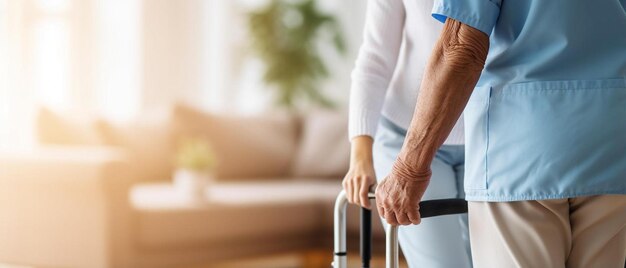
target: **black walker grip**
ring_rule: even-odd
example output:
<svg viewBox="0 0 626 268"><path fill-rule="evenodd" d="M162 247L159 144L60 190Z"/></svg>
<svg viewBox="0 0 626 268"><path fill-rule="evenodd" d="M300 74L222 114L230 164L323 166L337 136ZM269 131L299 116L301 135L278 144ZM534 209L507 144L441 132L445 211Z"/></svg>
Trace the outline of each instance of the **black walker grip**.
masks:
<svg viewBox="0 0 626 268"><path fill-rule="evenodd" d="M467 201L463 199L455 198L450 198L448 199L435 199L433 200L421 201L419 205L420 209L419 208L421 218L426 218L439 216L468 213L468 208ZM369 193L369 199L375 199L374 193Z"/></svg>
<svg viewBox="0 0 626 268"><path fill-rule="evenodd" d="M440 216L467 213L468 209L467 201L460 199L439 199L435 200L429 200L420 202L420 210L419 208L421 218L424 218Z"/></svg>

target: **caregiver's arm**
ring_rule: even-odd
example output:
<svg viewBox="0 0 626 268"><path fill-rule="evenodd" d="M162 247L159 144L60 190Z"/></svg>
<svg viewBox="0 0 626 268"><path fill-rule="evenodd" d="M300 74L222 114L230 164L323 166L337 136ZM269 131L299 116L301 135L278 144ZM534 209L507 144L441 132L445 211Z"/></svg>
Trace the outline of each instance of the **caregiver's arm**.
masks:
<svg viewBox="0 0 626 268"><path fill-rule="evenodd" d="M372 146L387 91L396 69L402 44L406 14L403 0L369 0L367 4L367 11L362 44L359 51L352 74L352 85L350 91L349 116L349 135L351 142L350 167L343 180L342 184L349 202L370 209L372 208L368 196L371 186L376 183L376 175L373 163L373 155Z"/></svg>
<svg viewBox="0 0 626 268"><path fill-rule="evenodd" d="M444 142L461 114L479 78L487 56L489 44L489 37L483 32L452 19L448 19L445 24L444 29L433 51L422 80L418 101L410 127L402 149L393 167L392 173L377 187L377 206L381 215L391 224L416 224L420 222L419 210L417 206L428 184L431 172L430 166L437 150Z"/></svg>

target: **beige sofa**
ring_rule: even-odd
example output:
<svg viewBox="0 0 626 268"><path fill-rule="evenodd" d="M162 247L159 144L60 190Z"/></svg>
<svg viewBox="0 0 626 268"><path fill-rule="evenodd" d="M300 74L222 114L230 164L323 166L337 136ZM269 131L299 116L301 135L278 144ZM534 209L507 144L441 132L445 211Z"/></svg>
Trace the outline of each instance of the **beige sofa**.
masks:
<svg viewBox="0 0 626 268"><path fill-rule="evenodd" d="M0 262L50 267L184 267L229 259L316 248L328 249L330 261L332 248L332 209L335 196L340 190L340 180L347 168L349 146L346 135L346 119L344 113L320 111L303 116L268 115L251 117L216 116L179 104L167 120L145 120L128 124L115 124L99 120L72 120L43 109L38 118L38 135L41 145L28 152L0 154ZM200 204L180 200L174 195L169 182L172 171L170 157L177 139L184 136L204 137L211 142L221 160L217 170L219 182L208 190L208 201ZM354 243L358 234L358 213L354 208L350 213L349 236ZM375 219L375 240L382 242L382 229Z"/></svg>

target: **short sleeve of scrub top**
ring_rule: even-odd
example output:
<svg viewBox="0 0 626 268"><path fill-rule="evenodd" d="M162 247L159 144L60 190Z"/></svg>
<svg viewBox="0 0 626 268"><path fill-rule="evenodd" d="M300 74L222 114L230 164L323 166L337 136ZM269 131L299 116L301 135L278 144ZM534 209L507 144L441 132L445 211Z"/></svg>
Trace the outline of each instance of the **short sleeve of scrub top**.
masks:
<svg viewBox="0 0 626 268"><path fill-rule="evenodd" d="M501 0L436 0L433 7L432 14L434 18L442 22L449 18L456 20L481 31L488 35L490 35L495 25L499 15Z"/></svg>

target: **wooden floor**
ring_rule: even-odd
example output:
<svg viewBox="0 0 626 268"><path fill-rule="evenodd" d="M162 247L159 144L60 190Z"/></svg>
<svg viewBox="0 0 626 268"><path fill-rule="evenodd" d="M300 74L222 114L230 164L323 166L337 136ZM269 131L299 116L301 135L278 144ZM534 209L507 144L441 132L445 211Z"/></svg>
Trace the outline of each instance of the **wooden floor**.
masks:
<svg viewBox="0 0 626 268"><path fill-rule="evenodd" d="M35 267L27 266L21 266L9 264L6 264L0 263L0 268L33 268Z"/></svg>
<svg viewBox="0 0 626 268"><path fill-rule="evenodd" d="M329 268L332 261L332 253L327 250L308 250L310 251L279 254L272 256L265 256L216 264L211 264L189 267L187 268ZM355 253L348 256L348 268L361 268L361 261L358 255ZM376 255L371 259L371 267L376 268L380 267L381 268L385 267L385 257ZM400 267L404 268L408 267L402 258L400 262Z"/></svg>
<svg viewBox="0 0 626 268"><path fill-rule="evenodd" d="M309 250L302 252L298 252L279 254L268 256L261 256L248 258L235 261L231 261L220 263L214 263L184 267L180 268L329 268L332 261L332 253L327 250ZM354 254L349 254L348 263L348 268L361 268L361 261L356 251ZM376 255L372 258L370 267L375 268L381 268L385 267L385 260L384 256ZM0 268L35 268L35 267L4 264L0 263ZM407 268L405 261L401 258L400 263L400 267Z"/></svg>

